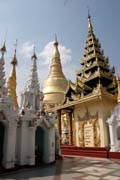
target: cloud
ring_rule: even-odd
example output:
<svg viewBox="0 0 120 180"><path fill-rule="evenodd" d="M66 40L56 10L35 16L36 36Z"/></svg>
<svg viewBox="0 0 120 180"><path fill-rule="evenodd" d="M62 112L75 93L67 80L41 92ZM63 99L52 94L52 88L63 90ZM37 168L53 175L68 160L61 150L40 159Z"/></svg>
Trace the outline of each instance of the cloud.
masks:
<svg viewBox="0 0 120 180"><path fill-rule="evenodd" d="M34 44L28 41L28 42L23 43L20 48L19 52L18 52L20 56L22 56L24 58L30 58L32 53L33 53Z"/></svg>
<svg viewBox="0 0 120 180"><path fill-rule="evenodd" d="M45 46L42 51L37 53L38 58L44 60L40 62L42 62L42 65L48 65L52 62L51 61L53 50L54 47L53 46L54 42L48 42ZM21 57L24 58L30 58L33 52L34 44L29 41L24 43L23 43L20 48L19 52L18 52ZM66 64L71 61L71 49L66 48L66 47L60 44L58 47L60 54L62 64Z"/></svg>
<svg viewBox="0 0 120 180"><path fill-rule="evenodd" d="M32 53L33 53L34 44L29 41L22 44L19 49L18 52L19 59L21 59L18 64L17 71L17 81L18 79L17 87L19 103L21 98L20 95L24 88L27 82L28 79L29 81L31 70L31 61L30 61ZM54 42L48 42L45 46L42 51L36 52L38 59L37 63L38 67L37 69L39 78L40 86L42 87L44 80L47 79L48 73L49 75L51 61L52 57L53 49L54 48L53 45ZM71 79L75 74L74 71L75 66L73 62L71 61L72 59L71 53L72 55L71 49L68 48L60 44L59 43L58 49L59 49L62 66L63 72L67 78ZM28 59L28 61L24 60L27 59Z"/></svg>
<svg viewBox="0 0 120 180"><path fill-rule="evenodd" d="M44 65L49 65L51 61L53 50L54 46L53 48L53 43L55 42L50 42L47 44L46 45L43 50L43 51L38 54L39 58L41 58L45 61L42 61ZM65 47L66 46L59 45L58 47L60 54L62 64L66 64L71 61L71 50Z"/></svg>

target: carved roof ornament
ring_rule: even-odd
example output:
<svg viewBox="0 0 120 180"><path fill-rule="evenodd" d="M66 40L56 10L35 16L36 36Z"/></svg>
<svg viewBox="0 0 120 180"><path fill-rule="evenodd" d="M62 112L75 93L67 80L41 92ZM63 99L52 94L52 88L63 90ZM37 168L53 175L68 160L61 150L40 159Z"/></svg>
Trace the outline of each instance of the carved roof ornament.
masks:
<svg viewBox="0 0 120 180"><path fill-rule="evenodd" d="M86 108L86 111L83 117L80 117L80 115L78 115L78 121L88 121L92 119L97 119L98 117L98 112L95 113L97 114L91 115L91 114L86 106L85 110Z"/></svg>

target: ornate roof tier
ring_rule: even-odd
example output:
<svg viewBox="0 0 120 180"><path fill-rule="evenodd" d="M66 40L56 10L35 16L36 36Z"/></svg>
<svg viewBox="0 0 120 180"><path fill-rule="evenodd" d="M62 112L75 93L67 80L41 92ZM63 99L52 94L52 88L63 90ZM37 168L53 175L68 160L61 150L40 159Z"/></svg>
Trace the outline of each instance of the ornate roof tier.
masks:
<svg viewBox="0 0 120 180"><path fill-rule="evenodd" d="M116 84L113 83L113 82L115 78L114 72L115 73L114 67L110 68L109 61L108 57L106 57L104 56L104 52L101 48L101 45L96 37L94 33L90 15L88 17L88 34L87 39L85 43L85 49L83 57L81 61L81 70L77 71L76 74L83 83L88 86L92 88L96 87L99 82L109 93L114 94L115 94L116 90ZM112 89L110 87L111 85Z"/></svg>
<svg viewBox="0 0 120 180"><path fill-rule="evenodd" d="M85 48L83 57L81 61L81 69L77 70L76 73L76 83L72 83L70 80L66 96L67 98L67 100L65 102L77 100L78 100L85 97L83 96L90 96L96 92L98 93L100 90L102 94L105 90L107 94L114 95L117 91L117 84L115 80L115 74L114 76L115 71L114 67L111 68L109 64L109 58L104 56L104 52L101 48L101 44L99 43L99 39L97 38L96 37L94 33L90 15L88 17L88 34L87 39L85 43Z"/></svg>

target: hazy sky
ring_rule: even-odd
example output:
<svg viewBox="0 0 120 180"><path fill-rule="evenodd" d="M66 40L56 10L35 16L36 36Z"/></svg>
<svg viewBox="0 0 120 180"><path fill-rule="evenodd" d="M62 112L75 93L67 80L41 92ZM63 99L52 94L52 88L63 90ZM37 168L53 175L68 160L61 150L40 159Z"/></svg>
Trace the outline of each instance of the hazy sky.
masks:
<svg viewBox="0 0 120 180"><path fill-rule="evenodd" d="M75 70L78 70L80 67L80 60L83 54L84 48L84 43L86 39L87 35L87 20L88 8L89 6L93 26L96 37L99 38L101 44L104 51L105 55L109 57L111 66L115 66L116 70L116 74L120 74L120 58L119 54L120 50L120 0L0 0L0 45L2 45L5 39L5 35L7 30L6 44L7 48L7 52L5 57L6 61L5 67L6 69L6 78L7 80L10 69L10 62L14 52L14 48L15 40L18 39L17 57L18 61L17 72L17 92L20 97L20 93L23 89L29 77L30 71L31 57L34 44L36 47L36 51L38 55L38 71L41 87L44 80L48 75L49 70L51 61L51 55L53 46L54 36L55 32L58 38L59 44L59 48L61 55L61 59L63 67L63 71L67 79L72 79L74 82L75 76Z"/></svg>

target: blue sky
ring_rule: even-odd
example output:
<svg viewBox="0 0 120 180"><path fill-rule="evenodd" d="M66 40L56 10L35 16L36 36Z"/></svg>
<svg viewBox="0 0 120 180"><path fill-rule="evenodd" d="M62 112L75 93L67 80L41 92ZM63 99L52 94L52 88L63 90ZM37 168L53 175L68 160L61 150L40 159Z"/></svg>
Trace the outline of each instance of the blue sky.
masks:
<svg viewBox="0 0 120 180"><path fill-rule="evenodd" d="M36 47L36 51L38 55L38 66L39 80L42 87L43 80L47 78L50 66L51 59L52 43L54 40L54 35L56 32L58 39L59 43L59 47L61 54L61 59L64 73L67 79L75 80L75 70L78 70L80 67L80 60L82 57L84 49L84 43L86 39L87 35L87 21L88 5L89 7L93 26L95 34L99 39L105 54L105 55L109 57L111 66L115 66L116 70L116 74L120 74L120 58L119 54L120 50L120 0L77 0L0 0L0 45L2 45L5 39L6 30L7 32L8 30L6 40L7 52L5 57L6 61L5 67L6 69L6 78L7 80L10 69L10 61L12 57L14 52L14 48L15 40L18 39L17 57L18 61L17 72L17 92L19 96L25 85L30 73L30 62L31 64L30 56L32 55L32 51L34 44Z"/></svg>

